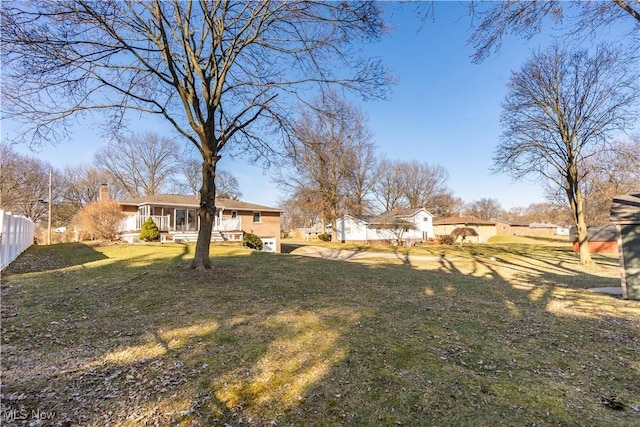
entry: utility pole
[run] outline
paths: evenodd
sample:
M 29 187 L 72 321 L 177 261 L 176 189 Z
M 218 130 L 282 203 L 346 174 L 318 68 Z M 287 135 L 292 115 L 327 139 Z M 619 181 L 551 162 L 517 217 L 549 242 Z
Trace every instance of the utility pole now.
M 51 245 L 51 241 L 52 233 L 51 235 L 52 213 L 52 171 L 50 168 L 49 181 L 48 204 L 48 228 L 47 245 Z

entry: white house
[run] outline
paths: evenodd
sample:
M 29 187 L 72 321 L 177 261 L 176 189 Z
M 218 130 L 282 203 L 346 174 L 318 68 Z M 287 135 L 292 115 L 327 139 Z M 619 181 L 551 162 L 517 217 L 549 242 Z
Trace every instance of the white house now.
M 368 244 L 377 243 L 410 245 L 427 240 L 434 237 L 433 228 L 433 215 L 423 208 L 396 208 L 392 211 L 388 211 L 376 216 L 362 217 L 357 217 L 350 215 L 344 215 L 337 220 L 337 232 L 339 240 L 345 242 L 360 242 Z

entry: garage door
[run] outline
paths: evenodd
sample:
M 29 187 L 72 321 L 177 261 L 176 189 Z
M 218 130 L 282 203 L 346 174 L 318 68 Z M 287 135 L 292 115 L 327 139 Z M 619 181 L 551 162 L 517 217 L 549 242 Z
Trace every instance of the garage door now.
M 262 250 L 266 252 L 275 252 L 276 250 L 276 238 L 274 237 L 261 237 L 261 239 L 263 243 L 263 248 Z

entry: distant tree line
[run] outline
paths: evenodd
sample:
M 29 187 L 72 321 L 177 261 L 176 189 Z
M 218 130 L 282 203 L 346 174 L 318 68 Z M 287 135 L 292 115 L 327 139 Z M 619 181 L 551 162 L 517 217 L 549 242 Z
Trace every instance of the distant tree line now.
M 90 205 L 99 201 L 101 184 L 108 184 L 110 196 L 115 199 L 124 199 L 164 193 L 196 195 L 198 187 L 201 163 L 182 149 L 180 144 L 173 139 L 150 133 L 112 140 L 97 152 L 92 162 L 63 168 L 55 168 L 50 164 L 33 156 L 17 153 L 10 144 L 0 144 L 0 209 L 24 216 L 38 223 L 47 224 L 49 201 L 52 207 L 52 228 L 66 227 L 83 222 L 83 217 L 79 213 Z M 219 198 L 239 199 L 242 195 L 237 179 L 230 171 L 218 170 L 216 176 Z M 50 171 L 52 176 L 52 201 L 48 200 Z
M 358 216 L 392 210 L 394 206 L 406 208 L 424 207 L 439 218 L 450 216 L 469 216 L 481 219 L 500 219 L 514 222 L 572 224 L 572 215 L 564 194 L 558 192 L 557 187 L 548 185 L 545 192 L 547 201 L 505 210 L 497 199 L 485 198 L 465 202 L 447 186 L 448 174 L 445 168 L 416 160 L 390 160 L 379 156 L 366 128 L 366 116 L 352 105 L 344 104 L 342 112 L 351 111 L 346 117 L 349 123 L 360 122 L 349 134 L 346 144 L 339 144 L 340 138 L 333 138 L 334 145 L 309 143 L 291 147 L 290 164 L 286 167 L 279 181 L 288 196 L 280 203 L 283 210 L 283 230 L 329 224 L 333 219 L 345 213 Z M 199 181 L 200 162 L 182 151 L 179 144 L 171 139 L 153 134 L 144 134 L 110 143 L 98 151 L 92 163 L 58 169 L 35 157 L 18 153 L 10 145 L 0 144 L 0 208 L 33 219 L 36 223 L 47 222 L 49 174 L 52 170 L 52 227 L 69 227 L 82 209 L 98 201 L 101 184 L 107 183 L 113 198 L 120 199 L 163 193 L 196 194 Z M 640 178 L 640 139 L 616 143 L 616 149 L 596 153 L 581 163 L 585 178 L 582 184 L 587 224 L 607 225 L 612 198 L 616 195 L 636 191 Z M 230 171 L 218 170 L 216 177 L 219 197 L 238 199 L 242 196 L 237 179 Z M 302 115 L 300 133 L 301 138 L 318 138 L 323 134 L 303 127 L 311 125 L 311 117 Z
M 564 189 L 563 180 L 556 180 L 554 185 L 547 184 L 547 203 L 535 203 L 527 207 L 505 210 L 496 199 L 484 198 L 466 203 L 447 186 L 448 173 L 444 167 L 426 161 L 387 159 L 377 153 L 367 126 L 367 119 L 363 111 L 332 92 L 318 99 L 313 107 L 304 107 L 295 128 L 295 142 L 290 146 L 289 165 L 278 181 L 288 192 L 282 203 L 285 229 L 331 226 L 336 231 L 336 220 L 343 214 L 360 216 L 389 211 L 395 207 L 406 208 L 423 207 L 439 218 L 450 216 L 470 216 L 480 219 L 498 219 L 527 223 L 540 222 L 564 224 L 575 224 L 575 211 L 567 201 L 567 197 L 558 197 L 558 188 Z M 640 140 L 608 144 L 606 149 L 575 158 L 575 163 L 582 172 L 578 185 L 585 202 L 585 219 L 590 224 L 607 224 L 609 208 L 613 196 L 634 190 L 639 181 L 640 159 Z M 513 173 L 519 171 L 513 158 L 502 145 L 495 157 L 504 159 L 503 169 Z M 546 162 L 530 160 L 522 164 L 527 168 L 544 168 Z M 538 159 L 550 158 L 539 154 Z

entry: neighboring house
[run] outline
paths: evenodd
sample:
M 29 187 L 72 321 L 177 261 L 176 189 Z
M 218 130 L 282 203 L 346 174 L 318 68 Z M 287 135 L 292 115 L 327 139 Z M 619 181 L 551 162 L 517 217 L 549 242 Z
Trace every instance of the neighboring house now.
M 587 230 L 589 249 L 590 253 L 618 253 L 618 237 L 615 225 L 609 225 L 605 226 L 588 226 Z M 570 228 L 570 239 L 575 253 L 579 253 L 579 246 L 576 226 Z
M 522 223 L 498 220 L 495 220 L 496 226 L 496 234 L 501 235 L 537 236 L 569 235 L 569 227 L 561 226 L 555 224 L 543 223 Z
M 161 241 L 196 241 L 200 225 L 197 210 L 199 206 L 199 197 L 193 196 L 166 194 L 162 194 L 116 201 L 121 205 L 126 216 L 121 229 L 121 239 L 131 242 L 137 240 L 142 225 L 150 216 L 161 231 Z M 242 241 L 244 232 L 254 233 L 263 240 L 263 251 L 280 252 L 280 209 L 230 199 L 218 198 L 216 202 L 216 214 L 211 241 Z
M 323 230 L 316 227 L 310 228 L 297 228 L 289 232 L 289 238 L 293 239 L 304 240 L 318 240 L 318 235 L 324 233 Z
M 466 227 L 473 228 L 478 233 L 477 242 L 486 242 L 489 238 L 498 234 L 498 230 L 496 221 L 488 220 L 482 220 L 471 217 L 450 217 L 433 221 L 433 231 L 436 236 L 441 235 L 450 235 L 453 230 L 459 227 Z M 473 241 L 474 237 L 469 237 L 468 240 Z M 503 224 L 507 223 L 499 222 Z
M 496 228 L 496 235 L 530 235 L 529 223 L 524 223 L 514 222 L 501 220 L 495 220 Z
M 449 217 L 434 221 L 434 232 L 436 236 L 441 235 L 449 235 L 455 228 L 462 227 L 469 227 L 475 229 L 478 234 L 477 242 L 486 242 L 492 237 L 496 235 L 542 236 L 563 235 L 569 235 L 568 228 L 553 224 L 541 223 L 535 223 L 529 224 L 512 222 L 500 220 L 482 220 L 471 217 Z
M 561 234 L 567 235 L 569 233 L 561 233 L 560 229 L 564 228 L 556 224 L 542 223 L 533 223 L 529 225 L 530 231 L 530 236 L 551 236 Z
M 388 211 L 376 216 L 356 217 L 348 214 L 337 219 L 337 233 L 339 241 L 348 242 L 360 242 L 368 244 L 381 243 L 385 244 L 410 245 L 430 239 L 434 237 L 433 228 L 433 215 L 423 208 L 396 208 L 392 211 Z

